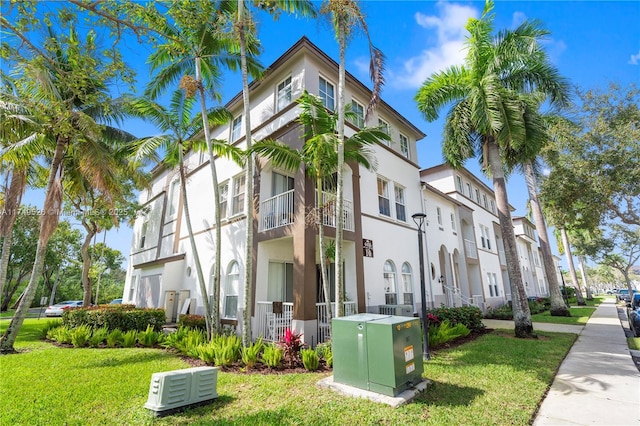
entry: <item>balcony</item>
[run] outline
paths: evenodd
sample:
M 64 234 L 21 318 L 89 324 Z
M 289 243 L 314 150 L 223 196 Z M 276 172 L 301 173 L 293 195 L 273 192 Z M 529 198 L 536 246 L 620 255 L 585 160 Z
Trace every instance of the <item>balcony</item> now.
M 476 244 L 473 240 L 464 239 L 464 244 L 466 257 L 470 259 L 478 259 Z
M 325 208 L 323 218 L 323 225 L 336 228 L 335 205 L 337 201 L 336 194 L 327 192 L 323 192 L 322 201 Z M 344 199 L 343 212 L 344 210 L 344 230 L 348 231 L 352 231 L 355 229 L 354 225 L 353 202 L 350 200 Z
M 291 224 L 294 220 L 294 190 L 290 190 L 267 199 L 260 203 L 259 231 L 265 231 Z

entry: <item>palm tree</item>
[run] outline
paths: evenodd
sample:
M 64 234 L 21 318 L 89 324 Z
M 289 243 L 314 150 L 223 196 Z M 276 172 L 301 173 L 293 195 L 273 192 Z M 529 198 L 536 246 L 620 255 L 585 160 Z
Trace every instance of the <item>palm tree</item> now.
M 122 116 L 108 94 L 106 80 L 117 75 L 117 71 L 102 68 L 96 57 L 95 33 L 90 33 L 81 41 L 73 28 L 66 37 L 57 37 L 49 27 L 47 59 L 21 63 L 18 69 L 22 76 L 16 83 L 22 87 L 20 93 L 27 95 L 33 111 L 37 111 L 39 119 L 43 123 L 45 139 L 53 146 L 46 187 L 46 192 L 34 264 L 29 282 L 12 320 L 0 341 L 0 353 L 14 352 L 13 345 L 35 294 L 43 268 L 47 243 L 57 226 L 62 205 L 62 182 L 66 160 L 70 156 L 74 157 L 88 182 L 105 196 L 108 202 L 118 195 L 119 190 L 113 170 L 113 159 L 104 153 L 98 142 L 104 135 L 103 127 L 99 123 L 109 124 L 118 121 Z M 13 145 L 3 152 L 3 157 L 12 163 L 21 156 L 34 157 L 39 153 L 39 140 L 32 143 Z
M 318 227 L 322 285 L 329 327 L 329 337 L 331 333 L 331 320 L 333 316 L 328 278 L 327 249 L 324 234 L 324 221 L 327 207 L 323 198 L 323 188 L 325 180 L 337 171 L 338 158 L 335 148 L 338 142 L 336 132 L 337 116 L 326 109 L 318 96 L 310 94 L 305 90 L 297 101 L 301 111 L 298 120 L 304 129 L 305 144 L 300 151 L 296 150 L 285 144 L 277 141 L 264 141 L 256 142 L 252 148 L 252 152 L 270 158 L 275 165 L 291 170 L 298 170 L 300 166 L 304 165 L 308 176 L 314 180 L 316 192 L 316 209 L 313 214 L 313 223 Z M 370 170 L 374 170 L 377 165 L 373 152 L 367 147 L 381 141 L 386 141 L 390 139 L 387 133 L 377 128 L 363 128 L 345 141 L 345 159 L 361 165 Z M 329 203 L 334 204 L 332 199 Z
M 372 44 L 364 16 L 357 0 L 327 0 L 322 4 L 321 13 L 329 16 L 334 28 L 334 33 L 339 45 L 339 72 L 337 108 L 338 112 L 337 131 L 338 135 L 337 152 L 337 175 L 336 214 L 335 270 L 336 300 L 338 307 L 337 316 L 344 316 L 344 289 L 342 283 L 343 269 L 342 262 L 343 256 L 342 251 L 344 218 L 342 213 L 344 206 L 344 196 L 343 179 L 345 140 L 344 128 L 345 114 L 345 102 L 344 97 L 346 76 L 345 65 L 345 57 L 347 42 L 356 31 L 362 30 L 369 41 L 370 59 L 370 76 L 373 82 L 372 96 L 366 111 L 365 122 L 379 101 L 382 87 L 384 83 L 383 73 L 384 67 L 384 54 Z
M 256 201 L 254 197 L 254 179 L 259 179 L 255 174 L 255 155 L 251 152 L 252 142 L 252 131 L 250 119 L 250 109 L 251 111 L 248 76 L 248 55 L 251 42 L 254 38 L 254 34 L 251 30 L 253 22 L 249 6 L 251 4 L 276 15 L 282 11 L 299 14 L 305 17 L 315 17 L 315 10 L 311 1 L 305 0 L 273 0 L 269 1 L 255 0 L 240 0 L 236 3 L 237 7 L 235 18 L 231 19 L 236 29 L 240 51 L 242 83 L 243 115 L 245 130 L 245 148 L 249 156 L 246 163 L 245 178 L 246 185 L 245 192 L 244 208 L 246 215 L 245 266 L 242 329 L 243 346 L 249 346 L 251 342 L 251 311 L 253 304 L 252 298 L 253 290 L 253 244 L 254 208 Z
M 156 153 L 160 150 L 164 152 L 163 163 L 168 167 L 178 167 L 180 179 L 181 197 L 184 208 L 184 215 L 201 291 L 205 313 L 205 320 L 209 339 L 215 331 L 210 312 L 212 312 L 209 302 L 206 283 L 192 227 L 186 184 L 186 172 L 183 159 L 184 154 L 189 149 L 193 147 L 201 149 L 202 145 L 197 138 L 202 132 L 203 126 L 203 119 L 198 115 L 192 119 L 192 111 L 195 101 L 195 97 L 190 97 L 181 90 L 176 90 L 173 94 L 169 109 L 147 99 L 138 99 L 131 103 L 131 115 L 150 121 L 165 134 L 140 139 L 136 143 L 136 149 L 133 158 L 138 163 L 150 158 L 156 158 Z M 225 108 L 217 108 L 209 111 L 205 119 L 207 123 L 205 127 L 226 122 L 231 118 L 228 112 Z M 232 156 L 238 161 L 239 153 L 223 141 L 209 141 L 217 153 Z
M 234 2 L 220 2 L 198 1 L 189 3 L 189 8 L 185 8 L 183 3 L 173 5 L 167 13 L 175 18 L 175 26 L 164 22 L 162 32 L 167 40 L 150 57 L 152 71 L 160 69 L 158 75 L 149 83 L 146 93 L 153 100 L 168 87 L 180 80 L 180 85 L 191 95 L 199 94 L 200 110 L 203 123 L 202 129 L 206 143 L 212 180 L 214 205 L 219 207 L 220 199 L 216 165 L 214 159 L 214 149 L 210 134 L 210 130 L 206 123 L 207 111 L 206 96 L 219 100 L 219 94 L 215 91 L 221 84 L 221 67 L 236 71 L 240 66 L 241 59 L 235 42 L 225 29 L 226 19 L 221 19 L 234 11 Z M 214 212 L 215 228 L 215 257 L 213 277 L 213 305 L 209 306 L 206 301 L 206 315 L 211 315 L 213 331 L 220 332 L 220 316 L 221 234 L 221 213 L 217 207 Z M 260 45 L 253 39 L 245 49 L 243 60 L 243 70 L 256 77 L 260 74 L 261 66 L 255 59 Z M 194 72 L 195 78 L 188 76 Z
M 447 162 L 455 168 L 461 167 L 467 159 L 476 156 L 482 161 L 483 170 L 492 176 L 505 252 L 511 291 L 515 324 L 515 336 L 520 337 L 534 337 L 533 329 L 516 250 L 516 244 L 507 195 L 503 159 L 508 155 L 517 155 L 515 162 L 534 157 L 537 153 L 536 148 L 527 146 L 525 117 L 526 101 L 520 94 L 533 89 L 547 96 L 552 105 L 561 105 L 566 102 L 567 94 L 566 84 L 548 60 L 539 43 L 540 39 L 548 33 L 535 22 L 526 21 L 513 31 L 502 31 L 493 37 L 493 3 L 487 1 L 481 19 L 470 19 L 466 27 L 469 33 L 466 44 L 467 53 L 464 65 L 451 67 L 444 71 L 434 74 L 424 82 L 416 97 L 418 107 L 428 121 L 437 120 L 439 109 L 451 104 L 443 134 L 443 152 Z

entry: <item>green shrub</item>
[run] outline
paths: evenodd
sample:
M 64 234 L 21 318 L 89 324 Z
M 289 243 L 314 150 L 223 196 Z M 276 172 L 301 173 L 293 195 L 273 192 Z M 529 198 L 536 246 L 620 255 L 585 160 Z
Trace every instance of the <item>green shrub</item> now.
M 193 329 L 188 329 L 187 333 L 183 338 L 176 342 L 175 348 L 180 352 L 184 354 L 193 358 L 199 358 L 198 347 L 207 342 L 206 335 L 204 331 Z
M 63 324 L 61 320 L 50 320 L 46 322 L 46 324 L 40 329 L 39 333 L 41 339 L 47 338 L 48 332 L 52 329 L 59 327 Z
M 218 335 L 213 338 L 210 343 L 213 349 L 215 364 L 219 366 L 228 366 L 239 360 L 241 355 L 242 342 L 237 335 Z
M 107 344 L 107 347 L 112 348 L 122 346 L 124 339 L 123 332 L 119 329 L 115 329 L 110 332 L 107 336 L 106 340 Z
M 543 304 L 541 299 L 539 300 L 529 300 L 528 303 L 530 312 L 532 315 L 546 311 L 548 308 Z
M 188 333 L 190 329 L 185 327 L 180 327 L 176 330 L 168 333 L 163 340 L 161 344 L 162 347 L 177 349 L 177 345 L 185 338 Z
M 134 347 L 136 345 L 138 334 L 139 333 L 134 330 L 130 330 L 124 333 L 123 332 L 122 346 L 126 348 Z
M 432 347 L 440 345 L 470 334 L 470 330 L 465 325 L 460 323 L 452 326 L 448 321 L 444 321 L 439 325 L 429 327 L 429 346 Z
M 150 324 L 155 331 L 161 331 L 166 319 L 164 309 L 137 308 L 133 305 L 123 304 L 125 305 L 105 305 L 67 310 L 63 315 L 63 324 L 71 328 L 85 324 L 94 329 L 102 327 L 106 327 L 111 331 L 118 328 L 122 331 L 127 331 L 131 330 L 144 331 Z
M 324 360 L 327 366 L 330 367 L 332 366 L 332 361 L 333 359 L 331 341 L 323 343 L 317 345 L 315 350 L 318 355 L 319 359 Z
M 205 330 L 206 332 L 206 321 L 204 316 L 196 315 L 179 315 L 178 322 L 178 327 L 186 327 L 194 329 Z
M 163 340 L 164 334 L 160 332 L 155 331 L 151 325 L 148 325 L 146 331 L 138 331 L 138 342 L 142 345 L 146 347 L 152 347 Z
M 260 337 L 255 343 L 251 343 L 248 347 L 243 347 L 241 357 L 244 364 L 247 368 L 253 368 L 257 363 L 264 345 Z
M 64 326 L 59 326 L 48 331 L 47 338 L 53 341 L 55 341 L 61 344 L 70 344 L 72 341 L 72 335 L 71 331 L 68 327 Z
M 271 368 L 275 368 L 279 366 L 282 360 L 283 355 L 283 351 L 280 347 L 273 344 L 269 344 L 264 347 L 262 355 L 262 362 L 266 365 Z
M 86 325 L 81 326 L 77 327 L 71 331 L 71 342 L 75 348 L 79 348 L 87 346 L 90 337 L 92 332 L 91 328 Z
M 473 306 L 457 307 L 450 308 L 443 306 L 439 308 L 426 310 L 427 312 L 438 318 L 439 322 L 447 321 L 453 325 L 460 323 L 465 325 L 470 331 L 482 331 L 485 327 L 482 322 L 483 316 L 481 309 Z
M 316 351 L 312 349 L 302 349 L 300 352 L 303 364 L 305 368 L 309 371 L 316 371 L 319 366 L 319 359 L 318 355 Z
M 513 319 L 513 313 L 511 307 L 507 304 L 494 308 L 488 308 L 483 316 L 488 319 L 511 320 Z
M 197 354 L 197 358 L 203 361 L 209 365 L 215 365 L 216 361 L 215 355 L 216 357 L 215 351 L 213 347 L 210 343 L 205 343 L 198 346 L 195 350 Z
M 90 338 L 89 339 L 89 346 L 94 347 L 94 348 L 100 346 L 106 339 L 109 333 L 108 329 L 105 327 L 100 327 L 102 328 L 94 329 Z

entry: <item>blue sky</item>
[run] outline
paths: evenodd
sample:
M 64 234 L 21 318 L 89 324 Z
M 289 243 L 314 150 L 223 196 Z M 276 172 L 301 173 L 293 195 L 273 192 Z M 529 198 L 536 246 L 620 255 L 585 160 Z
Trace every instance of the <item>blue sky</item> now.
M 386 54 L 386 84 L 382 94 L 383 99 L 428 135 L 418 143 L 419 161 L 420 167 L 430 167 L 442 162 L 441 142 L 442 120 L 431 123 L 426 122 L 417 110 L 413 98 L 420 84 L 432 73 L 454 64 L 461 64 L 465 55 L 462 49 L 465 37 L 464 27 L 468 18 L 480 16 L 485 2 L 405 1 L 362 1 L 372 42 Z M 544 45 L 552 61 L 571 83 L 584 89 L 605 87 L 609 82 L 640 83 L 640 1 L 497 1 L 495 5 L 495 29 L 513 28 L 527 18 L 540 20 L 551 33 Z M 282 15 L 275 23 L 269 15 L 257 15 L 259 36 L 263 46 L 262 63 L 267 67 L 301 37 L 305 35 L 334 59 L 338 59 L 338 50 L 331 26 L 326 22 L 309 21 Z M 347 70 L 368 85 L 368 50 L 366 40 L 362 34 L 356 34 L 347 49 Z M 123 54 L 130 65 L 138 69 L 138 80 L 142 87 L 150 75 L 145 63 L 148 52 L 131 40 L 122 44 Z M 526 190 L 522 177 L 514 174 L 509 181 L 509 201 L 516 209 L 515 215 L 526 215 Z M 122 228 L 108 233 L 107 243 L 128 257 L 131 229 Z M 231 74 L 226 77 L 222 94 L 224 103 L 242 89 L 239 74 Z M 132 122 L 129 131 L 139 136 L 151 134 L 155 131 L 145 124 Z M 475 174 L 480 175 L 475 159 L 466 165 Z M 41 205 L 42 201 L 31 201 L 31 193 L 24 201 Z

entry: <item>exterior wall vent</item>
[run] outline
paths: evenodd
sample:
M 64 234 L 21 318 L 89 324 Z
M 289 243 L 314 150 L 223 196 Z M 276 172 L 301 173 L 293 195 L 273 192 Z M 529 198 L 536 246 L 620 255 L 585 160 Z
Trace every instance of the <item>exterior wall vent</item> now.
M 218 367 L 196 367 L 191 368 L 158 373 L 152 375 L 148 399 L 144 407 L 154 412 L 155 416 L 164 416 L 186 408 L 210 403 L 218 396 L 216 392 Z

